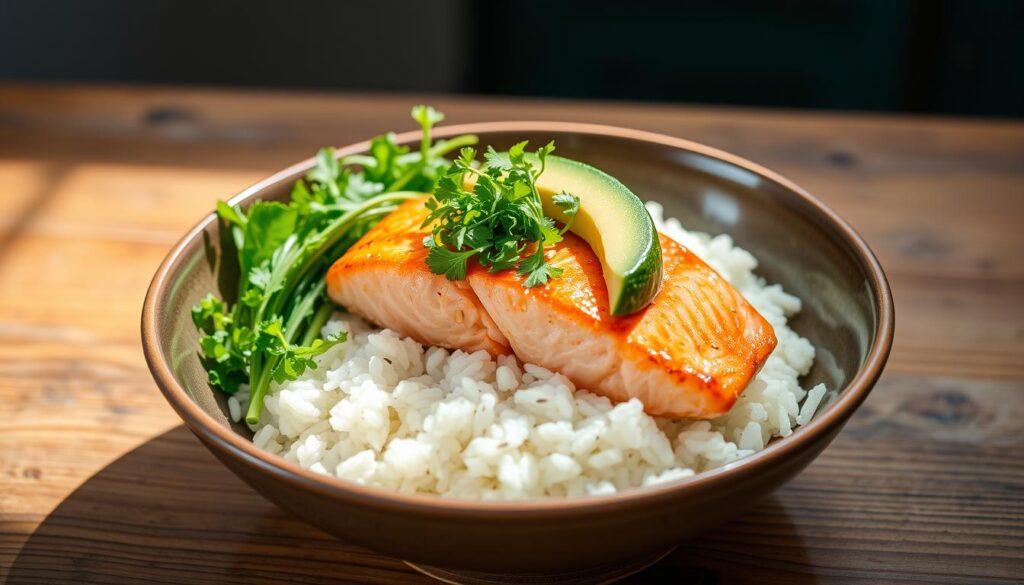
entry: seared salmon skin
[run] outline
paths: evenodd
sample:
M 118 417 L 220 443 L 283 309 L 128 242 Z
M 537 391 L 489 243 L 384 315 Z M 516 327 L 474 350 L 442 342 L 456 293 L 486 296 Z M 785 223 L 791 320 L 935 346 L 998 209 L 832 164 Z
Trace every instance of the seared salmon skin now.
M 444 276 L 432 274 L 425 262 L 427 252 L 422 243 L 429 231 L 419 228 L 427 213 L 424 196 L 407 201 L 372 228 L 338 260 L 330 268 L 327 275 L 327 292 L 331 299 L 355 314 L 423 343 L 471 352 L 484 350 L 493 355 L 511 354 L 507 341 L 481 305 L 466 281 L 448 281 Z
M 712 418 L 728 411 L 778 343 L 772 327 L 730 284 L 697 256 L 667 236 L 659 234 L 663 257 L 663 281 L 661 290 L 643 310 L 627 316 L 614 317 L 609 314 L 607 293 L 600 262 L 587 243 L 570 233 L 548 253 L 549 262 L 564 272 L 544 285 L 526 290 L 513 270 L 492 274 L 477 268 L 467 276 L 471 286 L 520 359 L 562 373 L 577 385 L 617 402 L 640 398 L 648 414 L 673 417 Z
M 709 419 L 727 412 L 776 346 L 774 329 L 726 280 L 690 251 L 662 233 L 663 281 L 661 290 L 643 310 L 627 316 L 611 317 L 600 261 L 586 242 L 571 233 L 546 252 L 550 263 L 564 271 L 545 285 L 527 289 L 513 269 L 492 274 L 473 264 L 465 281 L 451 282 L 427 269 L 422 239 L 429 232 L 419 227 L 428 212 L 423 198 L 407 202 L 373 228 L 331 268 L 327 278 L 330 297 L 355 313 L 428 344 L 467 349 L 486 349 L 493 354 L 512 351 L 522 360 L 562 373 L 576 385 L 619 402 L 638 397 L 651 415 Z M 462 311 L 461 322 L 455 323 L 454 310 Z

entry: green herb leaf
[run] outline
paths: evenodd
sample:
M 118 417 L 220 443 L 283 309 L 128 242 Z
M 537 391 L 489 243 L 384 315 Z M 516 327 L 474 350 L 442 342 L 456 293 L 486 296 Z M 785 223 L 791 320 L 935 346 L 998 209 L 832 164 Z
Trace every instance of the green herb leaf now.
M 555 205 L 558 206 L 565 215 L 572 218 L 578 213 L 580 204 L 580 198 L 564 191 L 553 196 L 552 200 Z
M 544 256 L 542 248 L 538 248 L 536 252 L 520 263 L 516 274 L 523 275 L 529 275 L 524 284 L 528 288 L 535 287 L 546 283 L 551 278 L 556 278 L 562 274 L 563 270 L 555 267 L 549 264 Z
M 348 337 L 344 331 L 338 335 L 332 336 L 327 339 L 316 339 L 308 346 L 284 346 L 278 350 L 281 356 L 272 374 L 272 378 L 279 383 L 289 380 L 294 380 L 304 374 L 307 369 L 315 369 L 317 365 L 314 359 L 334 346 L 345 341 Z
M 394 133 L 389 133 L 371 140 L 370 153 L 376 163 L 364 168 L 364 178 L 369 181 L 382 183 L 386 185 L 395 182 L 406 168 L 399 161 L 400 157 L 408 152 L 408 147 L 400 146 L 396 144 L 396 137 Z
M 328 147 L 319 150 L 316 156 L 316 165 L 307 175 L 308 180 L 326 187 L 331 196 L 336 197 L 341 193 L 338 184 L 339 176 L 341 172 L 341 168 L 339 163 L 335 156 L 335 148 Z
M 417 105 L 412 108 L 411 113 L 413 119 L 419 122 L 423 127 L 430 127 L 444 120 L 444 114 L 427 105 Z
M 553 141 L 534 152 L 540 166 L 536 169 L 526 155 L 527 141 L 514 144 L 507 152 L 499 152 L 489 146 L 484 153 L 485 167 L 475 168 L 475 149 L 465 147 L 446 175 L 440 179 L 427 206 L 430 212 L 421 227 L 433 225 L 431 236 L 424 239 L 424 246 L 430 249 L 426 261 L 432 272 L 445 275 L 450 279 L 464 279 L 469 259 L 476 256 L 480 265 L 492 272 L 516 268 L 519 275 L 526 276 L 524 286 L 531 287 L 540 285 L 561 274 L 561 270 L 548 265 L 544 258 L 544 247 L 559 243 L 568 225 L 559 229 L 554 220 L 544 215 L 536 181 L 542 172 L 547 156 L 555 149 Z M 554 202 L 572 222 L 579 209 L 579 199 L 567 192 L 555 196 Z M 530 244 L 536 251 L 525 259 L 521 256 Z M 468 190 L 464 180 L 468 176 L 476 183 Z
M 237 208 L 229 206 L 226 202 L 218 201 L 216 205 L 216 209 L 219 217 L 226 222 L 236 225 L 242 228 L 245 228 L 245 217 Z
M 555 146 L 553 140 L 543 147 L 537 150 L 536 154 L 540 163 L 540 168 L 535 173 L 535 177 L 543 173 L 546 166 L 546 157 L 555 150 Z
M 503 171 L 507 171 L 512 169 L 512 164 L 508 152 L 497 152 L 492 146 L 488 146 L 484 156 L 488 168 L 497 169 Z
M 432 273 L 444 275 L 449 280 L 460 280 L 465 279 L 467 273 L 468 261 L 473 255 L 477 254 L 477 250 L 457 251 L 452 251 L 440 246 L 432 246 L 427 254 L 426 263 Z
M 224 329 L 226 325 L 230 323 L 230 318 L 226 313 L 226 304 L 215 297 L 210 293 L 195 306 L 192 309 L 192 318 L 195 325 L 200 330 L 211 334 L 219 330 Z
M 250 208 L 244 232 L 244 243 L 239 255 L 241 267 L 244 273 L 248 274 L 253 268 L 270 259 L 274 253 L 294 232 L 298 214 L 295 210 L 277 202 L 270 202 L 258 201 Z

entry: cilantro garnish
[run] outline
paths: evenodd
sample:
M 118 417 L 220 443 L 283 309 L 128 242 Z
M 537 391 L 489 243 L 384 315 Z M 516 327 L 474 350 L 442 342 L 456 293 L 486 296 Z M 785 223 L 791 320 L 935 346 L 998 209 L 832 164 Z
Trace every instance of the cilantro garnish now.
M 426 262 L 432 272 L 445 275 L 450 281 L 466 278 L 469 260 L 474 258 L 491 273 L 514 268 L 519 276 L 526 276 L 524 287 L 540 286 L 563 271 L 548 263 L 544 253 L 545 247 L 558 243 L 571 225 L 579 209 L 579 197 L 563 192 L 555 195 L 552 200 L 569 220 L 560 229 L 552 218 L 545 216 L 536 183 L 537 179 L 544 171 L 547 156 L 554 150 L 554 142 L 549 143 L 532 154 L 526 152 L 527 142 L 520 142 L 501 154 L 489 146 L 484 155 L 485 164 L 478 169 L 475 149 L 468 147 L 462 149 L 458 158 L 440 179 L 427 205 L 430 212 L 422 227 L 432 225 L 432 234 L 424 239 L 424 246 L 429 248 Z

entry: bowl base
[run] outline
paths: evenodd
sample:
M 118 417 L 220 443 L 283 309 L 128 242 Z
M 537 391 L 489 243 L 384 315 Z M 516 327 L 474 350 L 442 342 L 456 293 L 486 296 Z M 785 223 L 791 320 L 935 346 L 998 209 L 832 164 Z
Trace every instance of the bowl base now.
M 587 585 L 612 583 L 637 573 L 653 565 L 664 558 L 677 547 L 672 547 L 634 560 L 563 572 L 531 573 L 494 573 L 466 570 L 442 568 L 405 561 L 406 565 L 423 574 L 442 582 L 457 585 Z

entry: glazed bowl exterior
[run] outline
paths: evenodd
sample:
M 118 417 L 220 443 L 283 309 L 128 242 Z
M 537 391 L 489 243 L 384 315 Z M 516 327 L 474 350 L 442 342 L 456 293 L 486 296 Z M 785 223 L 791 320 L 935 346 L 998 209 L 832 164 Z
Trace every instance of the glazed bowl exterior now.
M 145 356 L 158 386 L 192 432 L 233 472 L 278 506 L 338 537 L 402 559 L 432 565 L 497 572 L 525 572 L 563 570 L 629 560 L 667 548 L 742 513 L 805 468 L 829 444 L 878 380 L 890 350 L 894 324 L 892 297 L 882 269 L 865 243 L 843 220 L 807 192 L 774 173 L 735 156 L 680 139 L 640 131 L 584 124 L 541 122 L 505 122 L 446 127 L 435 131 L 436 138 L 472 132 L 498 149 L 527 138 L 536 146 L 555 139 L 559 155 L 588 162 L 619 178 L 642 198 L 663 202 L 667 216 L 680 218 L 686 227 L 715 234 L 727 233 L 759 259 L 759 274 L 803 299 L 805 307 L 790 324 L 817 347 L 816 365 L 803 381 L 808 385 L 824 382 L 833 393 L 811 422 L 750 457 L 681 481 L 604 496 L 508 502 L 485 502 L 445 499 L 423 494 L 408 494 L 332 479 L 304 469 L 254 447 L 249 429 L 228 419 L 225 398 L 210 387 L 196 351 L 198 335 L 190 319 L 190 307 L 211 290 L 230 299 L 238 273 L 213 212 L 201 220 L 171 251 L 154 276 L 142 313 L 142 336 Z M 312 158 L 276 174 L 233 197 L 231 203 L 286 199 L 292 184 L 314 165 Z M 367 150 L 367 141 L 338 149 L 338 157 Z M 399 135 L 401 143 L 418 144 L 419 132 Z

